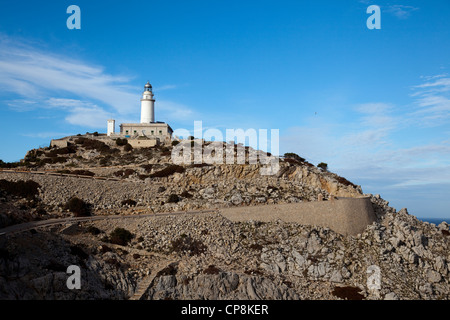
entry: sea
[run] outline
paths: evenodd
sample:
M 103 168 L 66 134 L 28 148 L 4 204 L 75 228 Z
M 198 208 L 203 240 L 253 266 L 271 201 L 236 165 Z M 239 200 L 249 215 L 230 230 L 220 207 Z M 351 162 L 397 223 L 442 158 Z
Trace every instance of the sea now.
M 450 219 L 446 218 L 422 218 L 418 217 L 419 220 L 426 222 L 432 223 L 436 225 L 436 226 L 440 224 L 440 223 L 444 221 L 450 224 Z

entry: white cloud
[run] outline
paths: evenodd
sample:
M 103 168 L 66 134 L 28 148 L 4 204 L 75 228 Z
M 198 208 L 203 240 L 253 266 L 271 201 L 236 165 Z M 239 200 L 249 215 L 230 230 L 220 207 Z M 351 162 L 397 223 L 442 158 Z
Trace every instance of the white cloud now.
M 154 88 L 154 90 L 158 91 L 162 91 L 176 89 L 177 87 L 176 85 L 172 85 L 168 84 L 170 85 L 165 85 L 159 86 Z
M 450 79 L 445 75 L 437 75 L 439 76 L 425 77 L 426 82 L 422 84 L 413 87 L 414 92 L 410 95 L 415 99 L 415 110 L 409 115 L 412 117 L 421 125 L 426 126 L 437 126 L 448 123 L 450 120 Z
M 383 10 L 391 14 L 400 19 L 407 19 L 411 14 L 413 12 L 419 9 L 419 8 L 411 6 L 405 5 L 389 5 Z
M 40 132 L 36 133 L 25 133 L 20 135 L 31 138 L 44 139 L 50 139 L 48 138 L 54 139 L 60 137 L 65 137 L 71 135 L 71 133 L 63 132 Z
M 45 102 L 44 108 L 57 108 L 66 110 L 69 114 L 65 119 L 68 123 L 75 125 L 84 126 L 92 128 L 96 128 L 104 126 L 106 119 L 112 118 L 112 114 L 106 111 L 100 107 L 90 102 L 82 101 L 73 99 L 51 98 Z
M 128 76 L 107 74 L 102 67 L 64 56 L 47 52 L 25 42 L 20 43 L 0 34 L 0 91 L 13 93 L 23 97 L 6 102 L 9 108 L 16 111 L 29 111 L 38 108 L 45 108 L 54 107 L 69 113 L 66 119 L 69 123 L 91 127 L 98 126 L 105 126 L 106 119 L 112 115 L 116 118 L 125 117 L 139 113 L 139 105 L 140 89 L 130 85 L 132 77 Z M 187 106 L 168 101 L 157 101 L 157 107 L 161 107 L 161 114 L 181 118 L 193 113 Z M 165 85 L 158 89 L 163 90 L 175 89 L 176 85 Z M 76 107 L 71 109 L 71 102 Z

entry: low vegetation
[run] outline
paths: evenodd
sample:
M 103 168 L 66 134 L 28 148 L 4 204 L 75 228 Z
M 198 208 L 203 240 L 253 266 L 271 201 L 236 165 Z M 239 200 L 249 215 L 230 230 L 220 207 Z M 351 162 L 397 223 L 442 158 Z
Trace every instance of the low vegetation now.
M 124 151 L 129 152 L 133 150 L 133 146 L 132 148 L 131 144 L 127 143 L 124 147 Z
M 64 208 L 66 210 L 68 210 L 73 213 L 75 217 L 81 217 L 90 216 L 91 214 L 91 210 L 90 205 L 83 200 L 76 197 L 72 197 L 66 204 Z
M 332 292 L 333 295 L 339 298 L 347 300 L 363 300 L 364 296 L 360 293 L 361 289 L 357 287 L 347 286 L 342 287 L 336 286 Z
M 126 199 L 128 200 L 123 200 L 121 203 L 122 206 L 136 206 L 137 204 L 137 202 L 136 201 L 131 199 Z
M 284 154 L 285 160 L 288 159 L 293 159 L 299 162 L 305 162 L 306 160 L 295 153 L 286 153 Z
M 193 239 L 193 238 L 187 235 L 183 234 L 177 239 L 172 241 L 171 244 L 171 249 L 173 252 L 182 253 L 186 253 L 191 256 L 195 255 L 199 255 L 205 252 L 206 252 L 207 247 L 201 241 Z
M 134 238 L 134 235 L 129 231 L 123 228 L 118 227 L 111 232 L 108 239 L 110 243 L 125 246 Z
M 322 170 L 322 171 L 327 172 L 328 170 L 328 164 L 323 162 L 320 163 L 316 166 Z
M 39 193 L 39 188 L 41 187 L 37 182 L 30 180 L 26 181 L 20 180 L 15 182 L 2 179 L 0 182 L 0 190 L 3 190 L 7 194 L 14 196 L 21 197 L 19 198 L 34 199 Z
M 160 177 L 167 177 L 175 173 L 183 173 L 185 172 L 185 168 L 181 166 L 177 165 L 169 165 L 169 166 L 165 168 L 150 175 L 151 178 Z
M 99 140 L 80 137 L 75 140 L 76 145 L 81 145 L 84 149 L 89 150 L 96 150 L 102 154 L 106 154 L 113 153 L 118 151 L 118 149 L 112 149 L 107 145 L 103 142 Z
M 167 202 L 170 203 L 178 203 L 180 200 L 179 196 L 175 194 L 170 194 L 170 196 L 168 198 Z
M 220 269 L 218 268 L 214 265 L 210 265 L 205 269 L 203 271 L 204 274 L 215 275 L 220 273 Z
M 70 170 L 64 169 L 66 170 L 61 170 L 57 171 L 58 173 L 69 174 L 85 176 L 95 176 L 95 173 L 92 172 L 88 170 Z
M 135 170 L 131 169 L 124 169 L 126 170 L 121 170 L 114 172 L 114 175 L 117 177 L 127 178 L 131 175 L 135 173 Z
M 128 144 L 128 140 L 125 138 L 117 138 L 116 141 L 116 145 L 119 146 L 124 146 Z

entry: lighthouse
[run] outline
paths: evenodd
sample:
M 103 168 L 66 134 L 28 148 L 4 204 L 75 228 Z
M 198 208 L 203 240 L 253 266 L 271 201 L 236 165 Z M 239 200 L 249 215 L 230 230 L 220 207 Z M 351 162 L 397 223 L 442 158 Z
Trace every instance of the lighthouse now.
M 144 91 L 141 100 L 141 123 L 155 123 L 154 109 L 154 105 L 155 101 L 153 98 L 154 96 L 152 92 L 152 88 L 151 83 L 147 82 L 144 87 Z
M 141 97 L 141 118 L 140 123 L 120 123 L 120 133 L 115 133 L 115 120 L 111 119 L 107 121 L 107 136 L 111 139 L 116 139 L 123 136 L 133 148 L 144 148 L 153 147 L 156 145 L 164 144 L 168 145 L 171 144 L 173 131 L 169 124 L 159 121 L 155 121 L 154 106 L 155 101 L 153 98 L 152 86 L 148 81 L 144 87 L 144 91 Z

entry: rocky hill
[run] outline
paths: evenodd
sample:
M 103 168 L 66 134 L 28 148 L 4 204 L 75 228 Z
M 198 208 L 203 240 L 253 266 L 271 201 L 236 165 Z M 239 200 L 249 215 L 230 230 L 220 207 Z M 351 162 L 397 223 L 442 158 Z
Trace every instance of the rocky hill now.
M 117 212 L 130 204 L 138 210 L 149 210 L 153 212 L 161 212 L 226 207 L 233 206 L 317 201 L 319 195 L 326 200 L 333 196 L 355 197 L 362 194 L 361 188 L 331 172 L 326 172 L 305 161 L 301 157 L 280 159 L 280 168 L 277 174 L 272 176 L 260 176 L 261 164 L 183 165 L 174 165 L 171 160 L 172 146 L 137 149 L 128 149 L 126 144 L 122 142 L 118 145 L 114 140 L 96 139 L 96 137 L 68 137 L 69 143 L 67 147 L 45 148 L 30 150 L 20 164 L 14 169 L 28 170 L 29 173 L 13 173 L 3 172 L 0 178 L 10 181 L 31 180 L 39 184 L 39 193 L 32 197 L 33 201 L 20 200 L 14 209 L 7 200 L 6 208 L 0 211 L 0 227 L 19 221 L 41 218 L 67 216 L 72 214 L 64 208 L 72 196 L 82 199 L 98 214 L 106 213 L 110 215 L 110 210 Z M 38 175 L 34 172 L 43 172 L 62 175 Z M 76 174 L 85 178 L 74 177 Z
M 450 270 L 449 227 L 445 222 L 438 226 L 420 221 L 403 209 L 398 212 L 379 196 L 369 195 L 378 219 L 359 235 L 344 236 L 328 228 L 276 221 L 263 223 L 258 221 L 232 222 L 220 215 L 220 208 L 327 200 L 333 197 L 358 197 L 363 195 L 362 189 L 343 178 L 315 167 L 299 157 L 280 159 L 280 169 L 276 176 L 263 176 L 259 174 L 260 165 L 174 165 L 170 159 L 172 146 L 133 150 L 123 143 L 83 136 L 68 138 L 68 146 L 30 150 L 19 167 L 35 173 L 0 172 L 0 213 L 2 226 L 39 219 L 60 218 L 83 214 L 98 215 L 122 214 L 137 216 L 130 219 L 107 219 L 52 226 L 0 236 L 0 298 L 5 299 L 344 299 L 448 299 L 450 295 L 449 274 Z M 66 270 L 68 265 L 79 265 L 82 271 L 81 290 L 69 290 L 66 285 L 67 275 Z M 138 217 L 140 213 L 186 211 L 194 209 L 212 209 L 214 213 L 161 215 Z M 81 199 L 84 211 L 70 205 L 73 198 Z M 44 171 L 60 175 L 35 174 Z

